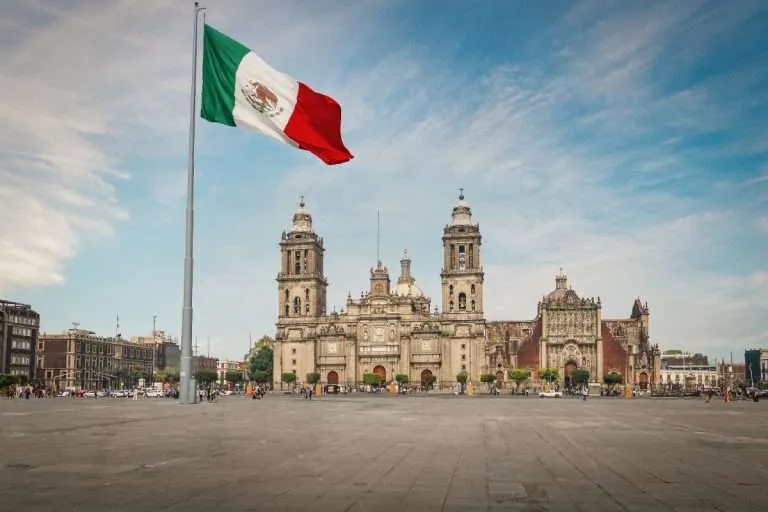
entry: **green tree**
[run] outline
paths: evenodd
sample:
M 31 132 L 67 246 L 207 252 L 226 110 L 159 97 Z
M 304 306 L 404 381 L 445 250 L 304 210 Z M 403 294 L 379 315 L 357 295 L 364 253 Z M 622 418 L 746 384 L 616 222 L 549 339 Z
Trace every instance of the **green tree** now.
M 366 385 L 377 386 L 381 384 L 381 378 L 379 375 L 372 373 L 364 373 L 363 377 L 363 381 Z
M 482 383 L 486 383 L 488 386 L 489 391 L 491 390 L 496 379 L 496 375 L 491 373 L 487 373 L 489 374 L 483 374 L 480 376 L 480 380 Z
M 156 370 L 154 376 L 154 381 L 157 382 L 166 383 L 169 381 L 169 377 L 168 373 L 163 370 Z
M 409 376 L 406 374 L 396 374 L 395 379 L 398 383 L 400 386 L 404 386 L 408 384 L 409 380 Z
M 256 343 L 248 356 L 249 368 L 251 379 L 261 383 L 273 381 L 273 350 L 274 340 L 268 336 L 262 336 Z
M 529 380 L 530 376 L 530 370 L 523 368 L 516 368 L 508 371 L 508 376 L 511 380 L 515 382 L 516 386 L 516 390 L 519 389 L 520 385 L 525 382 Z
M 166 370 L 167 381 L 171 384 L 178 382 L 179 382 L 180 376 L 179 378 L 179 374 L 177 371 L 173 369 L 168 369 L 170 370 Z
M 227 371 L 225 374 L 225 380 L 230 384 L 235 386 L 243 382 L 244 376 L 241 371 Z
M 572 383 L 575 385 L 583 385 L 588 383 L 590 378 L 590 373 L 587 369 L 581 368 L 577 368 L 579 369 L 574 370 L 571 376 L 572 378 Z
M 313 385 L 317 384 L 320 380 L 320 374 L 316 372 L 311 372 L 306 374 L 306 382 L 311 385 Z
M 200 369 L 195 374 L 195 378 L 198 384 L 203 385 L 209 385 L 217 381 L 218 375 L 215 370 L 207 369 Z
M 432 375 L 433 374 L 428 374 L 423 377 L 422 382 L 422 386 L 426 389 L 424 390 L 429 390 L 433 388 L 433 386 L 437 379 L 436 376 Z
M 559 379 L 559 373 L 558 369 L 554 368 L 544 368 L 540 374 L 540 378 L 546 382 L 552 383 Z
M 283 382 L 289 385 L 294 384 L 296 381 L 296 376 L 294 373 L 290 372 L 285 372 L 281 374 L 281 382 Z
M 621 374 L 617 372 L 610 372 L 604 376 L 604 380 L 603 378 L 605 384 L 612 388 L 616 385 L 621 384 L 623 380 L 623 378 Z
M 467 373 L 462 371 L 458 374 L 457 374 L 456 378 L 457 382 L 461 384 L 462 386 L 465 385 L 468 379 L 468 375 Z

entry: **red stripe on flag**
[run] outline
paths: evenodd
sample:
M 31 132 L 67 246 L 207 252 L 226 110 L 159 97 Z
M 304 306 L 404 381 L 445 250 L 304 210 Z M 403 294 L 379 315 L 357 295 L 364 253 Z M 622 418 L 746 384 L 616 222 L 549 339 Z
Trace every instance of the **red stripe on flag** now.
M 351 160 L 353 156 L 344 145 L 341 134 L 341 107 L 333 98 L 316 92 L 306 85 L 300 82 L 299 86 L 296 106 L 284 130 L 285 135 L 298 144 L 298 148 L 311 152 L 328 165 L 343 163 Z

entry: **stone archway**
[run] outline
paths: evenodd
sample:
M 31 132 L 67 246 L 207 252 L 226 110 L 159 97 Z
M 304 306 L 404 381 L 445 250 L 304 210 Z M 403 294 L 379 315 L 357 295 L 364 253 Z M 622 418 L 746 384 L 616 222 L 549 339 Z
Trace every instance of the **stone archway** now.
M 421 372 L 420 380 L 422 384 L 423 384 L 428 377 L 432 376 L 432 372 L 428 369 L 426 369 Z
M 332 385 L 337 385 L 339 382 L 339 376 L 337 372 L 335 371 L 330 371 L 327 375 L 327 384 Z
M 374 368 L 372 373 L 378 375 L 382 383 L 386 383 L 386 370 L 383 366 L 379 365 Z
M 648 373 L 644 372 L 642 372 L 639 376 L 639 386 L 641 390 L 647 390 L 648 388 L 649 378 Z
M 564 366 L 564 383 L 566 388 L 570 388 L 574 385 L 573 378 L 573 374 L 578 367 L 577 363 L 571 360 L 567 362 Z

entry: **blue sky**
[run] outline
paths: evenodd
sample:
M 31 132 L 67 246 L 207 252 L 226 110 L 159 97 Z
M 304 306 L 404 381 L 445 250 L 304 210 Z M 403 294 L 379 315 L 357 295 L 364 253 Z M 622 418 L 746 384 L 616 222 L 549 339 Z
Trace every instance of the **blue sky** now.
M 554 274 L 562 266 L 578 294 L 601 297 L 605 317 L 626 317 L 636 296 L 649 301 L 652 339 L 664 348 L 684 348 L 722 357 L 748 346 L 768 346 L 768 43 L 768 5 L 760 1 L 602 2 L 285 1 L 274 3 L 210 0 L 207 22 L 252 48 L 275 67 L 335 97 L 342 104 L 345 141 L 357 158 L 350 164 L 333 167 L 257 134 L 200 122 L 198 136 L 195 331 L 203 348 L 209 335 L 214 355 L 241 358 L 252 335 L 273 334 L 277 308 L 278 243 L 302 193 L 325 242 L 330 304 L 342 305 L 349 290 L 354 296 L 367 286 L 368 269 L 375 261 L 377 208 L 382 212 L 384 259 L 394 277 L 402 250 L 408 248 L 418 284 L 438 303 L 442 229 L 461 186 L 483 233 L 486 314 L 489 319 L 531 319 L 538 299 L 554 287 Z M 160 328 L 179 335 L 181 322 L 184 198 L 191 40 L 191 2 L 100 1 L 57 3 L 38 1 L 13 2 L 0 22 L 0 194 L 5 212 L 0 222 L 0 295 L 33 304 L 42 314 L 43 330 L 55 333 L 76 323 L 105 335 L 114 333 L 117 312 L 124 336 L 150 333 L 154 314 Z

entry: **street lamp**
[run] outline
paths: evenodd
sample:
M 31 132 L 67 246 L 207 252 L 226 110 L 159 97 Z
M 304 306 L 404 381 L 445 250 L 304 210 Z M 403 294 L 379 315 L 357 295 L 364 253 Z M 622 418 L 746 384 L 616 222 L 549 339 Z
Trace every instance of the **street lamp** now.
M 153 325 L 152 334 L 153 338 L 152 347 L 152 360 L 151 381 L 154 386 L 154 382 L 156 359 L 157 346 L 156 331 L 156 325 L 157 315 L 153 315 Z

